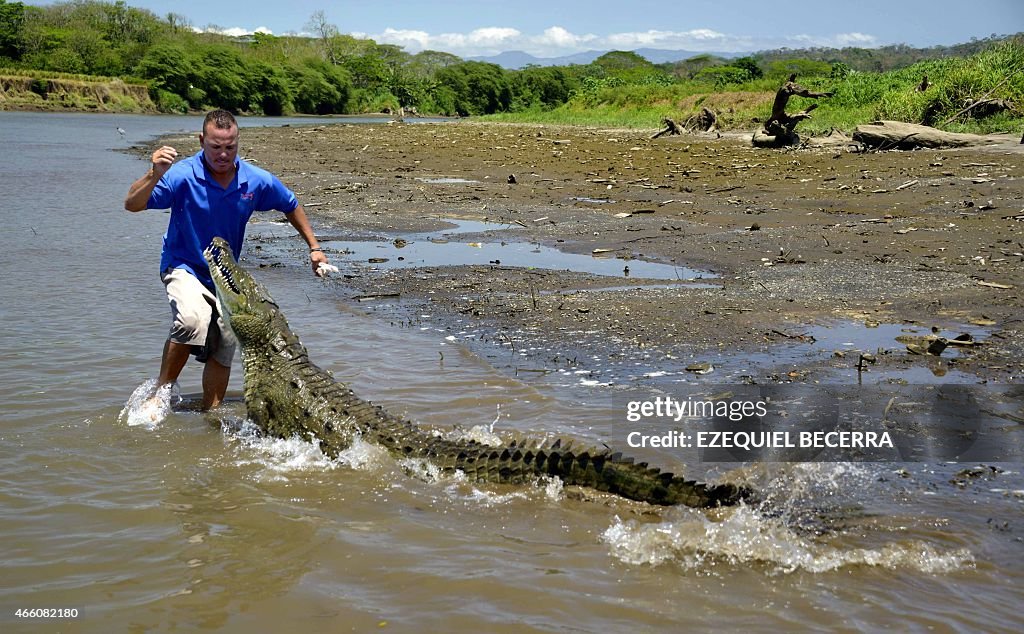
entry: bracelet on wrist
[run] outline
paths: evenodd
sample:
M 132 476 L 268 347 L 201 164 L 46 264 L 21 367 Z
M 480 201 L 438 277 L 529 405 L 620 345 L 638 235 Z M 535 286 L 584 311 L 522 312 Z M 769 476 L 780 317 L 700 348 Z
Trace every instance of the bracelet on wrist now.
M 310 248 L 309 251 L 310 253 L 317 252 L 323 252 L 323 249 L 320 247 L 316 247 L 314 248 Z

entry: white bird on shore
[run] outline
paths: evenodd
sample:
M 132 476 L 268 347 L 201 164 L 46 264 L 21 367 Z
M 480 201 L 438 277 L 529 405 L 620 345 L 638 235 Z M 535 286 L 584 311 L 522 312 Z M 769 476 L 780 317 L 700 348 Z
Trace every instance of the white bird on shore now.
M 126 131 L 122 128 L 118 126 L 116 129 L 122 139 L 126 137 Z

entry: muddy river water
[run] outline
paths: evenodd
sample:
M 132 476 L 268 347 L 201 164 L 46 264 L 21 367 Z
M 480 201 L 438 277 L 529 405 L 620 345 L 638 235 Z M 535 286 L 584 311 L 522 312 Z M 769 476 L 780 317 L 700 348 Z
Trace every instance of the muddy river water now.
M 701 477 L 754 481 L 770 505 L 711 512 L 651 509 L 613 499 L 582 497 L 552 481 L 524 487 L 489 487 L 431 473 L 424 465 L 399 464 L 371 446 L 358 444 L 337 460 L 327 460 L 307 441 L 260 439 L 249 429 L 237 395 L 212 416 L 181 409 L 156 426 L 129 425 L 123 411 L 132 390 L 155 375 L 168 311 L 156 270 L 167 214 L 157 211 L 131 215 L 121 209 L 125 189 L 147 166 L 121 149 L 164 133 L 198 128 L 198 118 L 0 113 L 0 177 L 5 228 L 0 233 L 0 538 L 0 628 L 4 631 L 446 631 L 865 631 L 1021 631 L 1024 600 L 1024 479 L 1019 451 L 1003 462 L 786 462 L 681 464 L 671 450 L 639 450 L 644 459 Z M 352 308 L 337 286 L 310 277 L 298 249 L 273 223 L 259 222 L 250 231 L 268 238 L 260 256 L 248 260 L 257 272 L 319 364 L 352 385 L 358 393 L 425 424 L 575 437 L 596 445 L 611 439 L 621 405 L 613 387 L 570 372 L 510 374 L 427 313 L 404 323 Z M 15 616 L 19 609 L 77 609 L 74 619 Z M 197 367 L 188 367 L 180 382 L 187 399 L 200 388 Z M 1008 444 L 1020 439 L 1015 423 L 1003 420 Z M 238 395 L 240 371 L 230 387 Z

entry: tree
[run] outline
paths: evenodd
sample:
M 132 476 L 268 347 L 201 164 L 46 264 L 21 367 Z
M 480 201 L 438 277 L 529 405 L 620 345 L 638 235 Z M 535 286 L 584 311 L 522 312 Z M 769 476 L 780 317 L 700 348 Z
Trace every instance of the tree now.
M 848 65 L 840 61 L 836 61 L 832 63 L 831 71 L 829 75 L 830 79 L 837 80 L 841 80 L 846 78 L 850 74 L 851 70 Z
M 289 68 L 289 74 L 295 108 L 299 112 L 315 114 L 334 114 L 346 112 L 352 90 L 350 78 L 345 70 L 319 59 L 307 58 Z
M 195 85 L 205 91 L 208 105 L 238 112 L 245 110 L 248 103 L 245 78 L 247 74 L 245 64 L 237 50 L 229 45 L 209 45 L 200 50 Z
M 767 75 L 774 79 L 783 79 L 791 74 L 796 74 L 802 77 L 828 76 L 832 73 L 833 64 L 828 62 L 805 59 L 790 58 L 771 62 L 768 66 L 768 70 Z
M 749 72 L 745 69 L 736 67 L 731 65 L 725 66 L 717 66 L 705 68 L 698 72 L 693 79 L 696 81 L 705 81 L 713 83 L 715 87 L 720 88 L 730 84 L 739 84 L 748 81 L 750 78 Z
M 438 51 L 428 50 L 424 50 L 408 58 L 405 62 L 405 67 L 413 74 L 422 78 L 428 78 L 433 76 L 437 71 L 462 62 L 462 59 L 452 54 Z
M 610 74 L 617 74 L 638 69 L 652 69 L 656 67 L 645 58 L 634 52 L 628 51 L 612 51 L 602 55 L 593 61 L 592 64 L 603 68 Z
M 353 85 L 357 88 L 374 90 L 387 85 L 393 70 L 383 58 L 369 54 L 345 58 L 341 64 L 351 75 Z
M 134 43 L 149 43 L 159 28 L 159 22 L 155 15 L 148 11 L 126 6 L 125 2 L 119 0 L 112 5 L 106 5 L 105 16 L 105 35 L 109 42 L 116 47 L 124 46 Z
M 165 18 L 171 32 L 176 33 L 180 31 L 186 31 L 191 30 L 192 24 L 190 20 L 186 16 L 172 12 L 167 13 Z
M 190 91 L 194 89 L 193 82 L 198 79 L 195 61 L 191 52 L 181 44 L 168 42 L 154 45 L 146 52 L 134 71 L 142 78 L 151 80 L 152 91 L 163 91 L 180 96 L 191 102 Z M 202 102 L 190 104 L 194 109 L 202 106 Z
M 21 33 L 24 24 L 25 6 L 20 2 L 9 3 L 4 0 L 0 0 L 0 57 L 15 60 L 20 57 Z
M 733 60 L 730 65 L 734 67 L 746 70 L 751 80 L 760 79 L 764 74 L 757 62 L 753 57 L 747 56 Z
M 439 85 L 447 86 L 455 95 L 455 112 L 461 116 L 489 114 L 507 111 L 511 103 L 511 92 L 505 71 L 498 65 L 482 62 L 469 61 L 454 65 L 439 71 L 436 78 Z
M 321 39 L 322 44 L 325 57 L 329 62 L 336 65 L 340 63 L 340 53 L 337 49 L 336 40 L 340 33 L 337 27 L 327 21 L 326 15 L 323 10 L 318 10 L 313 13 L 310 18 L 305 27 Z
M 511 85 L 515 107 L 520 108 L 526 108 L 536 105 L 540 105 L 550 108 L 567 102 L 573 90 L 577 87 L 578 83 L 573 76 L 562 67 L 551 67 L 529 66 L 513 74 Z
M 258 60 L 249 61 L 246 71 L 245 79 L 247 86 L 246 92 L 248 99 L 246 110 L 272 116 L 279 116 L 294 108 L 292 100 L 293 95 L 288 76 L 283 69 Z
M 652 84 L 671 83 L 671 78 L 665 71 L 638 54 L 628 51 L 612 51 L 599 57 L 586 67 L 586 73 L 591 76 L 599 78 L 616 78 L 627 84 Z
M 67 47 L 60 47 L 52 51 L 46 58 L 46 69 L 59 72 L 78 74 L 85 72 L 86 68 L 85 63 L 81 56 L 73 50 Z
M 708 67 L 722 64 L 722 60 L 709 54 L 702 54 L 682 61 L 676 62 L 672 71 L 675 76 L 688 79 L 691 79 L 700 71 Z

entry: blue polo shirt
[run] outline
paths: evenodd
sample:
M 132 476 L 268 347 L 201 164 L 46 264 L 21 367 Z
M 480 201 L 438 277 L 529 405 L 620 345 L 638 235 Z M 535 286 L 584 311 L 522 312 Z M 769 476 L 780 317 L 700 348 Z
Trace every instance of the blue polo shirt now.
M 236 258 L 240 257 L 247 222 L 255 211 L 278 210 L 288 214 L 297 208 L 298 202 L 293 192 L 283 185 L 278 178 L 265 170 L 236 159 L 236 176 L 227 188 L 222 187 L 208 171 L 202 151 L 173 165 L 161 178 L 151 193 L 147 205 L 149 209 L 171 209 L 170 221 L 164 238 L 160 268 L 162 272 L 170 268 L 182 268 L 190 272 L 206 286 L 213 289 L 213 282 L 202 253 L 216 235 L 228 241 Z

